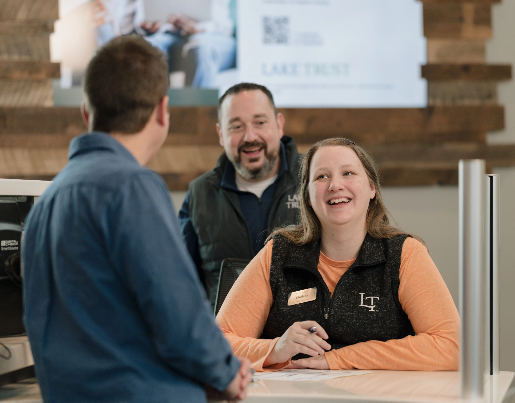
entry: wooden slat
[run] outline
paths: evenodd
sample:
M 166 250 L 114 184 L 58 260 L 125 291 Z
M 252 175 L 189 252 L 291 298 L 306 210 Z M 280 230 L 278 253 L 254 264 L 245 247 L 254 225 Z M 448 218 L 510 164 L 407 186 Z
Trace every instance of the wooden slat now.
M 307 134 L 314 135 L 329 136 L 382 131 L 386 133 L 422 133 L 429 136 L 437 133 L 462 132 L 472 131 L 481 132 L 500 130 L 504 127 L 504 114 L 502 106 L 492 106 L 460 107 L 396 108 L 384 108 L 323 109 L 281 109 L 286 119 L 286 132 L 292 135 L 301 137 Z
M 0 134 L 0 148 L 29 148 L 34 149 L 43 148 L 68 148 L 70 141 L 77 135 L 81 133 L 79 132 L 71 134 L 26 134 L 22 133 L 12 134 Z M 82 131 L 86 130 L 85 125 Z
M 468 131 L 470 132 L 452 133 L 436 133 L 429 136 L 418 133 L 408 134 L 389 133 L 381 132 L 358 133 L 349 137 L 358 144 L 364 146 L 391 143 L 420 142 L 425 144 L 430 143 L 453 142 L 475 142 L 484 143 L 486 140 L 486 132 L 480 132 Z M 85 125 L 82 129 L 72 134 L 46 134 L 42 133 L 22 134 L 24 133 L 10 134 L 4 133 L 0 135 L 0 147 L 7 148 L 25 147 L 28 148 L 42 148 L 67 147 L 72 139 L 77 135 L 85 131 Z M 213 131 L 212 138 L 209 142 L 199 140 L 199 136 L 177 135 L 169 135 L 164 145 L 167 146 L 190 146 L 199 145 L 219 147 L 217 134 Z M 328 137 L 335 137 L 339 135 L 320 136 L 315 134 L 315 135 L 294 136 L 296 140 L 311 144 Z
M 466 2 L 461 3 L 455 2 L 441 2 L 437 3 L 423 3 L 423 12 L 424 34 L 427 38 L 451 38 L 474 39 L 488 39 L 492 37 L 491 18 L 491 6 L 487 4 L 477 4 Z
M 441 39 L 427 38 L 427 63 L 486 63 L 486 53 L 485 42 L 482 40 L 470 40 L 448 39 Z
M 17 35 L 7 34 L 0 34 L 0 60 L 35 60 L 50 61 L 50 55 L 49 34 L 25 35 L 21 33 Z
M 60 78 L 60 64 L 46 61 L 0 61 L 0 79 L 39 79 Z
M 2 0 L 0 8 L 0 20 L 55 20 L 59 19 L 58 6 L 58 0 Z
M 397 144 L 366 147 L 378 164 L 385 186 L 408 186 L 442 184 L 456 184 L 459 159 L 485 158 L 488 167 L 511 166 L 515 165 L 515 145 L 502 145 L 454 144 L 448 143 L 431 145 L 409 144 Z M 190 146 L 184 147 L 168 146 L 161 149 L 150 167 L 163 176 L 172 190 L 185 190 L 190 180 L 215 166 L 216 160 L 221 152 L 221 147 L 207 146 Z M 45 150 L 21 148 L 0 149 L 0 177 L 17 178 L 51 178 L 67 163 L 67 148 L 59 147 Z M 299 151 L 305 152 L 310 144 L 299 144 Z
M 341 109 L 336 108 L 324 109 L 280 109 L 286 120 L 285 133 L 296 137 L 309 136 L 314 139 L 355 134 L 395 133 L 407 140 L 412 134 L 419 140 L 426 138 L 430 140 L 432 136 L 444 136 L 450 133 L 457 133 L 456 137 L 449 137 L 459 142 L 460 133 L 481 133 L 504 129 L 504 107 L 496 105 L 492 106 L 461 107 L 397 108 L 363 108 Z M 56 107 L 52 108 L 0 108 L 0 134 L 78 134 L 86 130 L 78 108 Z M 218 144 L 218 137 L 216 133 L 216 108 L 208 107 L 171 107 L 170 142 L 177 145 L 174 139 L 191 140 L 190 144 Z M 477 140 L 477 134 L 472 136 Z
M 493 81 L 510 80 L 512 77 L 512 70 L 511 65 L 497 65 L 475 64 L 445 64 L 429 64 L 421 66 L 421 77 L 430 80 L 452 80 L 475 81 L 483 80 L 484 81 Z
M 86 130 L 86 128 L 81 116 L 79 107 L 73 108 L 66 108 L 54 107 L 52 108 L 0 108 L 0 134 L 29 134 L 33 133 L 62 134 L 71 134 L 76 135 Z
M 28 35 L 32 35 L 44 33 L 49 34 L 54 32 L 54 20 L 36 20 L 14 21 L 10 21 L 0 20 L 0 33 L 3 34 L 18 35 L 23 34 Z
M 447 81 L 428 81 L 428 106 L 463 105 L 495 105 L 497 102 L 497 84 L 494 82 L 456 81 L 445 80 Z
M 22 80 L 12 80 L 0 79 L 0 106 L 27 107 L 42 106 L 49 107 L 53 105 L 52 90 L 52 80 L 30 80 L 26 81 Z
M 459 172 L 458 168 L 447 167 L 436 168 L 390 167 L 381 168 L 381 186 L 385 187 L 418 186 L 451 185 L 458 185 L 458 180 Z

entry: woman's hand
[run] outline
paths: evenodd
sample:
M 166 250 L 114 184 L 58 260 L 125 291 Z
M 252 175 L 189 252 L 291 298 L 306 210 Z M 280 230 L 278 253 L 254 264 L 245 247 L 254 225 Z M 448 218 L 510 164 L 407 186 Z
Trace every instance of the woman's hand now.
M 287 368 L 296 369 L 321 369 L 326 370 L 330 369 L 330 368 L 324 354 L 311 358 L 307 358 L 296 360 L 291 362 L 291 364 L 287 366 Z
M 263 363 L 263 367 L 285 362 L 297 354 L 302 353 L 314 357 L 325 354 L 325 350 L 330 350 L 331 346 L 323 339 L 329 338 L 324 329 L 316 321 L 304 321 L 302 322 L 297 322 L 292 325 L 288 329 L 278 341 L 272 351 Z M 312 333 L 308 330 L 316 326 L 316 332 Z

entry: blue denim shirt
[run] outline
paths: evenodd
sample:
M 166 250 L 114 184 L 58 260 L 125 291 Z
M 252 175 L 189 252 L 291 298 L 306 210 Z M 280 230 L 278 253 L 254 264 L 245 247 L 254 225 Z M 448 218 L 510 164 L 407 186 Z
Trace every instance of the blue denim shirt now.
M 225 389 L 236 374 L 239 364 L 215 323 L 194 267 L 182 241 L 179 227 L 166 186 L 157 174 L 139 165 L 132 155 L 115 139 L 103 132 L 80 135 L 71 142 L 68 164 L 34 206 L 26 222 L 23 247 L 24 269 L 24 319 L 34 357 L 36 372 L 45 402 L 197 402 L 206 400 L 203 384 L 208 384 L 219 390 Z

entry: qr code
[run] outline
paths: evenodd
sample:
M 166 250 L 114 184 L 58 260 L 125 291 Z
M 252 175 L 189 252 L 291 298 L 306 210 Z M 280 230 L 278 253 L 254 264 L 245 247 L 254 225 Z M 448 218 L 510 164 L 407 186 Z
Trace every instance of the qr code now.
M 263 22 L 264 44 L 288 44 L 289 40 L 289 17 L 263 17 Z

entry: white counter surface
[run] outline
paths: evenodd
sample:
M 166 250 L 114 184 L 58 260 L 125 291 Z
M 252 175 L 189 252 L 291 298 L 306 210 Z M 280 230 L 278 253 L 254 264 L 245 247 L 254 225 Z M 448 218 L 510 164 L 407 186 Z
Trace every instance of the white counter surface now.
M 320 382 L 302 382 L 261 380 L 252 384 L 249 390 L 249 395 L 244 402 L 253 403 L 271 402 L 278 403 L 295 402 L 300 403 L 304 402 L 317 403 L 334 401 L 361 402 L 459 402 L 460 387 L 459 372 L 453 371 L 426 372 L 421 371 L 374 371 L 370 374 L 328 380 Z M 488 395 L 485 401 L 491 403 L 510 402 L 515 392 L 514 372 L 502 372 L 497 376 L 491 377 L 485 388 Z
M 325 403 L 339 401 L 362 403 L 375 403 L 380 402 L 419 403 L 459 402 L 459 372 L 381 371 L 374 371 L 371 374 L 345 378 L 341 378 L 318 382 L 267 381 L 261 380 L 250 385 L 248 397 L 243 401 L 247 403 Z M 510 403 L 515 393 L 515 372 L 502 372 L 497 376 L 491 377 L 485 388 L 488 393 L 484 403 Z M 0 387 L 0 401 L 7 403 L 42 403 L 38 386 L 34 378 L 16 384 Z

